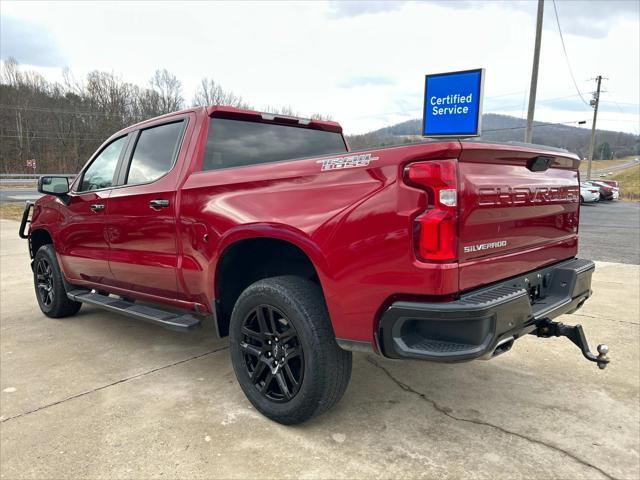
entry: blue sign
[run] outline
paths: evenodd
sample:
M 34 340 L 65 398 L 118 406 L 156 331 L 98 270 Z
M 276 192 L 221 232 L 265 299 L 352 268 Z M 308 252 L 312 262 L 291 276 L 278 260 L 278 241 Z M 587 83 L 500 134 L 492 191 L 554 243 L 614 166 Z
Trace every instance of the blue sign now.
M 482 102 L 484 69 L 439 74 L 426 75 L 423 122 L 423 136 L 435 137 L 456 136 L 479 136 L 481 131 Z

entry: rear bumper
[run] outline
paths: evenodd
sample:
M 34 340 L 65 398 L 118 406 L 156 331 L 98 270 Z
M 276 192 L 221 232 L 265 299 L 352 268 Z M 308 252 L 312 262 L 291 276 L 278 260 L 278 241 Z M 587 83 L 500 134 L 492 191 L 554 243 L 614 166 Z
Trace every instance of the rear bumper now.
M 590 260 L 572 259 L 463 294 L 458 300 L 444 303 L 431 303 L 400 301 L 392 304 L 383 314 L 379 326 L 378 337 L 382 354 L 390 358 L 412 358 L 446 362 L 454 362 L 493 357 L 508 350 L 516 339 L 535 330 L 535 321 L 544 318 L 550 319 L 577 310 L 591 294 L 591 277 L 596 265 Z

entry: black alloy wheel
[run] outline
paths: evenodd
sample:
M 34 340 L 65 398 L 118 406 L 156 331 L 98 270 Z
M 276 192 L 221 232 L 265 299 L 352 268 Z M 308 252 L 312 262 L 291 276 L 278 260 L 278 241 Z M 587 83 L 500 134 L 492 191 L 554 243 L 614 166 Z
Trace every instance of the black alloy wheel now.
M 82 304 L 68 298 L 63 276 L 62 272 L 58 264 L 55 250 L 51 244 L 45 244 L 38 249 L 35 255 L 33 265 L 33 279 L 36 296 L 40 310 L 47 316 L 53 318 L 60 318 L 72 316 L 80 310 Z
M 247 398 L 256 409 L 268 418 L 285 425 L 299 424 L 332 408 L 345 393 L 351 374 L 351 353 L 338 347 L 320 284 L 306 278 L 288 275 L 262 279 L 248 286 L 237 299 L 229 324 L 230 353 L 233 369 L 240 386 Z
M 51 265 L 46 258 L 40 258 L 37 263 L 36 268 L 36 279 L 37 283 L 36 286 L 41 304 L 48 308 L 52 306 L 55 292 L 53 278 L 53 273 Z
M 259 391 L 261 395 L 274 402 L 286 402 L 294 398 L 300 389 L 304 375 L 304 353 L 296 329 L 283 313 L 274 306 L 263 304 L 258 306 L 249 313 L 244 320 L 241 331 L 242 338 L 240 344 L 243 354 L 244 367 L 254 387 Z

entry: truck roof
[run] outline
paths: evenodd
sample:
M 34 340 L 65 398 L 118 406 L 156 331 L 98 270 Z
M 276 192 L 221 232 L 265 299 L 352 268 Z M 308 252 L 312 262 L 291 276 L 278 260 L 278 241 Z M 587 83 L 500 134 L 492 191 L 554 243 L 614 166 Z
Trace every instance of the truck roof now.
M 116 134 L 138 128 L 148 123 L 156 121 L 163 118 L 169 118 L 176 115 L 192 112 L 206 113 L 208 116 L 229 118 L 244 119 L 256 121 L 281 123 L 294 125 L 339 133 L 342 133 L 342 128 L 340 124 L 334 121 L 304 118 L 288 115 L 251 110 L 219 105 L 212 105 L 201 107 L 193 107 L 147 119 L 125 128 Z
M 214 117 L 236 118 L 240 119 L 244 118 L 254 120 L 281 123 L 303 126 L 307 126 L 313 128 L 338 133 L 342 133 L 342 128 L 340 124 L 334 121 L 313 119 L 305 118 L 282 114 L 242 109 L 226 106 L 210 106 L 206 107 L 208 115 Z

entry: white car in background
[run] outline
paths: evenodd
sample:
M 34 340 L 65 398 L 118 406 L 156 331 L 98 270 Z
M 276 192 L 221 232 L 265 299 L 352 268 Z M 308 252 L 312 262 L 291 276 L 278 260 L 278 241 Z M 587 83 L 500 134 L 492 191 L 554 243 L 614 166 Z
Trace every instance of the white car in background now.
M 586 182 L 581 182 L 580 187 L 580 202 L 585 203 L 598 202 L 600 199 L 600 192 L 598 188 Z

